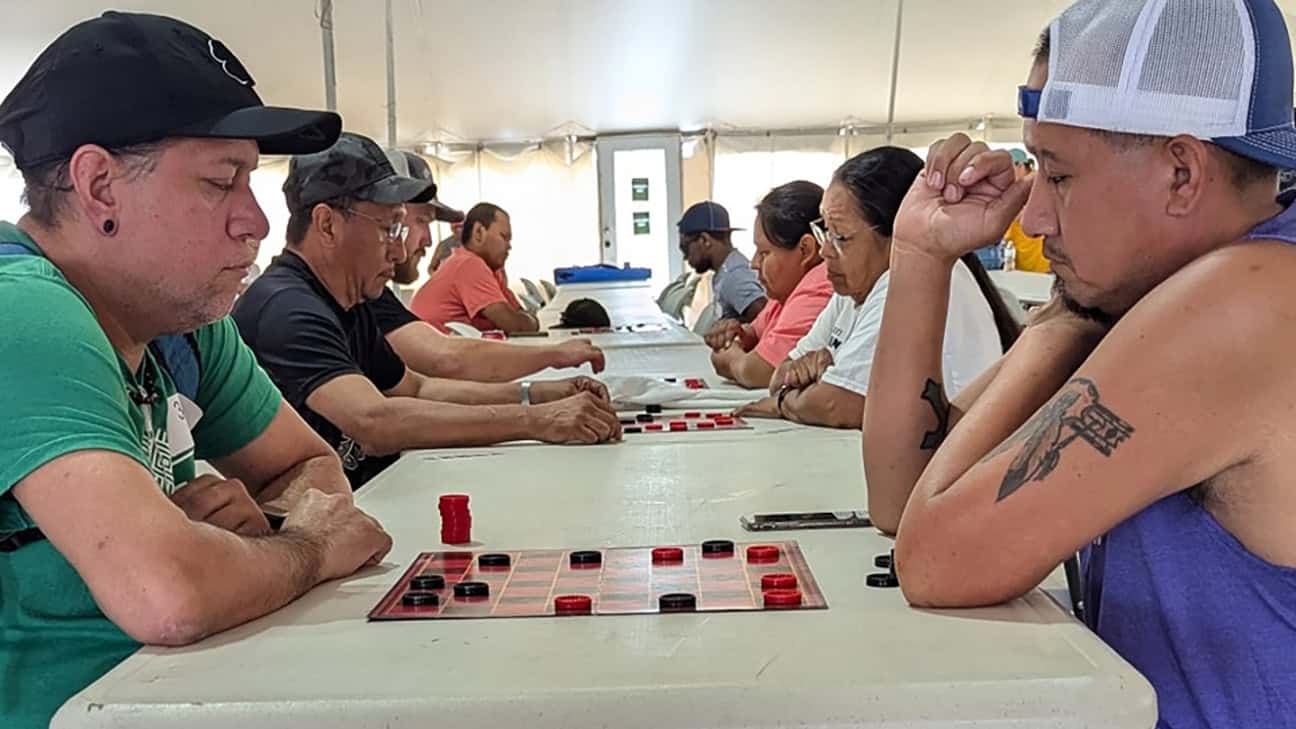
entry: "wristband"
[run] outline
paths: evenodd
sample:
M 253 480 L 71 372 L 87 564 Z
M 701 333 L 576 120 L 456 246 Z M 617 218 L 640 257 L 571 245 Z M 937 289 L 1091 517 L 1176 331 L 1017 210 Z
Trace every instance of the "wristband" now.
M 532 404 L 530 391 L 532 383 L 528 381 L 523 381 L 520 386 L 521 398 L 521 404 L 528 406 Z

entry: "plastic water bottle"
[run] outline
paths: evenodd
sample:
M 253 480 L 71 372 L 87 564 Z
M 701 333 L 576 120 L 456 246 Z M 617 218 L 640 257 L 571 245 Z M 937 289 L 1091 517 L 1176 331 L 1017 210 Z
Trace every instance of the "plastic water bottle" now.
M 1014 271 L 1016 268 L 1016 254 L 1015 247 L 1011 241 L 1003 240 L 1000 245 L 1001 249 L 1002 263 L 1002 270 L 1007 271 Z

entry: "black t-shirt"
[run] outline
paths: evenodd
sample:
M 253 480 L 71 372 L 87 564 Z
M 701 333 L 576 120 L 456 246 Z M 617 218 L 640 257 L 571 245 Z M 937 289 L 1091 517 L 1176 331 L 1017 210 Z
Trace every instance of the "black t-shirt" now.
M 419 321 L 419 318 L 408 309 L 391 289 L 386 288 L 380 298 L 368 302 L 364 305 L 372 311 L 381 332 L 386 335 L 410 323 Z
M 359 374 L 368 378 L 382 392 L 398 385 L 407 370 L 403 362 L 386 341 L 369 306 L 362 304 L 344 311 L 301 258 L 291 251 L 284 251 L 239 299 L 232 314 L 243 338 L 285 398 L 315 430 L 338 452 L 353 488 L 357 488 L 397 459 L 395 455 L 368 457 L 362 448 L 330 421 L 309 408 L 305 402 L 314 390 L 340 375 Z

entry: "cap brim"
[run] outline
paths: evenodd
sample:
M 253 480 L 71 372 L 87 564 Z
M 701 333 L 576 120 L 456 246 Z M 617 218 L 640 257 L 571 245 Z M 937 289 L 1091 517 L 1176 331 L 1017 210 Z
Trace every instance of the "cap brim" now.
M 216 120 L 199 124 L 177 132 L 176 136 L 253 140 L 257 142 L 261 153 L 279 155 L 301 155 L 317 153 L 330 148 L 338 139 L 342 129 L 342 118 L 334 112 L 305 110 L 279 107 L 253 106 L 234 111 Z
M 426 193 L 433 183 L 397 175 L 393 175 L 354 191 L 353 195 L 360 200 L 381 204 L 401 204 L 414 201 Z
M 445 204 L 434 198 L 428 202 L 436 211 L 436 221 L 455 223 L 465 220 L 465 213 Z
M 1279 169 L 1296 169 L 1296 128 L 1286 127 L 1264 131 L 1253 132 L 1243 137 L 1216 138 L 1211 141 L 1221 147 L 1244 157 L 1270 165 Z

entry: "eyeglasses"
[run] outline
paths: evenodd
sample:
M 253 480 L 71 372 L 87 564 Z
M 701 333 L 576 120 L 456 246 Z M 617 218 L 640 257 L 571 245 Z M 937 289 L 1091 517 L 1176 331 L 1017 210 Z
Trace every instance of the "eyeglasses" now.
M 409 227 L 400 222 L 388 223 L 376 217 L 364 213 L 353 208 L 344 208 L 343 210 L 348 213 L 354 214 L 371 221 L 386 229 L 381 231 L 383 235 L 384 239 L 387 243 L 403 242 L 407 239 L 409 232 Z
M 851 240 L 841 236 L 831 234 L 828 230 L 823 217 L 810 221 L 809 225 L 812 235 L 821 248 L 827 246 L 830 242 L 834 249 L 840 254 L 846 248 L 850 246 L 846 244 Z M 868 230 L 878 231 L 878 226 L 867 226 Z

